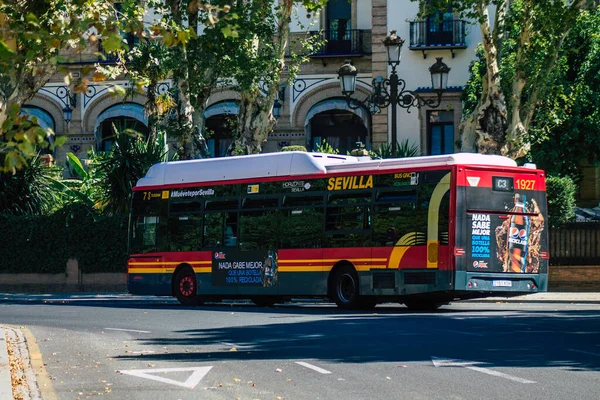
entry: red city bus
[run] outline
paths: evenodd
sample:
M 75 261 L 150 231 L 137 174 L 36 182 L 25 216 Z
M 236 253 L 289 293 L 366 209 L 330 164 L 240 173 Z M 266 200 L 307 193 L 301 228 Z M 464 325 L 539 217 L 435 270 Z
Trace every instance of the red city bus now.
M 509 157 L 475 154 L 458 154 L 382 160 L 303 152 L 282 152 L 267 154 L 162 163 L 153 166 L 134 188 L 130 221 L 128 273 L 128 289 L 131 294 L 175 295 L 182 304 L 192 305 L 229 298 L 248 298 L 258 305 L 266 306 L 296 298 L 329 298 L 343 308 L 363 308 L 390 301 L 399 302 L 416 309 L 433 309 L 454 300 L 493 296 L 513 296 L 547 290 L 548 262 L 547 216 L 544 173 L 530 164 L 520 168 Z

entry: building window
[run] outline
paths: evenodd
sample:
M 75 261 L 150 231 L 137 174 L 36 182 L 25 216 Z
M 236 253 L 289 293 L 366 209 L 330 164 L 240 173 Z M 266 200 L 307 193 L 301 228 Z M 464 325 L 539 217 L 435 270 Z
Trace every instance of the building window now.
M 427 117 L 428 127 L 427 125 L 428 138 L 427 142 L 428 148 L 428 155 L 432 155 L 449 154 L 454 153 L 454 113 L 452 110 L 448 111 L 436 111 L 427 111 Z

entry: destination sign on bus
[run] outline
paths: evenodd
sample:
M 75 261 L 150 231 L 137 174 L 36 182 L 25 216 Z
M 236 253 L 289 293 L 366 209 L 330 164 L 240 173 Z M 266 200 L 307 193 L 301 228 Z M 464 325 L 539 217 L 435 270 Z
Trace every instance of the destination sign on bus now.
M 373 175 L 367 176 L 357 176 L 335 177 L 329 178 L 327 190 L 339 190 L 362 189 L 373 188 Z

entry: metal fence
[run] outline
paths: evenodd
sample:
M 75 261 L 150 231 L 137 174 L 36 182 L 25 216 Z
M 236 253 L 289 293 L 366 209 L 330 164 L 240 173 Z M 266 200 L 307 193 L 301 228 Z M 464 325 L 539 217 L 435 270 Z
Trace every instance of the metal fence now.
M 371 54 L 371 30 L 347 29 L 349 30 L 336 30 L 314 31 L 309 32 L 312 35 L 319 35 L 325 42 L 324 46 L 317 51 L 313 56 L 344 55 L 358 55 Z
M 414 21 L 410 22 L 410 47 L 425 47 L 429 46 L 442 47 L 466 47 L 466 22 L 462 20 L 445 20 L 440 23 L 433 24 L 427 20 L 425 21 Z
M 563 266 L 574 265 L 600 265 L 600 222 L 573 222 L 549 230 L 549 238 L 550 265 L 559 265 Z

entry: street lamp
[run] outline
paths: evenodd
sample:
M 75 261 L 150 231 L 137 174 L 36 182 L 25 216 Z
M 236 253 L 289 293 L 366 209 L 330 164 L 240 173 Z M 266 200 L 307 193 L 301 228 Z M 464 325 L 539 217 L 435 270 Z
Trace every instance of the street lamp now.
M 69 105 L 68 103 L 63 109 L 63 115 L 64 119 L 68 126 L 72 120 L 72 113 L 73 111 Z
M 440 107 L 443 91 L 447 89 L 448 76 L 450 69 L 447 65 L 443 63 L 441 56 L 429 69 L 431 76 L 433 90 L 437 94 L 437 98 L 423 98 L 413 91 L 406 89 L 406 82 L 398 77 L 396 70 L 401 58 L 401 49 L 404 41 L 397 36 L 395 31 L 391 31 L 383 42 L 386 47 L 388 58 L 388 63 L 392 68 L 390 77 L 386 79 L 379 77 L 372 79 L 373 92 L 362 101 L 351 98 L 356 89 L 356 82 L 357 70 L 348 59 L 338 71 L 342 93 L 345 97 L 348 105 L 352 109 L 357 109 L 364 106 L 374 114 L 391 105 L 392 133 L 392 156 L 397 157 L 397 105 L 409 111 L 413 107 L 420 108 L 424 106 L 435 108 Z
M 279 101 L 278 99 L 275 99 L 273 107 L 273 116 L 278 120 L 281 115 L 281 111 L 282 105 Z

